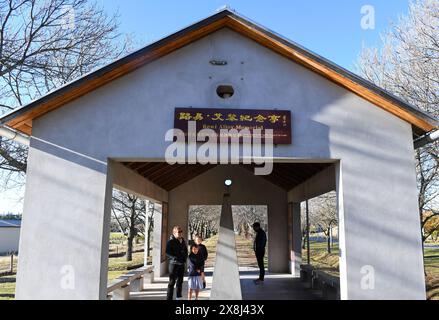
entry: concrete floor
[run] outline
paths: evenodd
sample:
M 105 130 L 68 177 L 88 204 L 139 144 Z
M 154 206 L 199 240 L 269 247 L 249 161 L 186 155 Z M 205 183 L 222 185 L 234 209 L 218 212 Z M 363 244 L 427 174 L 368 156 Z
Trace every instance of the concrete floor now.
M 296 278 L 292 278 L 290 274 L 266 274 L 266 279 L 262 285 L 255 285 L 252 281 L 258 277 L 258 270 L 250 268 L 240 268 L 240 275 L 243 300 L 318 300 L 322 299 L 320 294 L 313 290 L 308 289 L 303 282 Z M 129 295 L 131 300 L 161 300 L 166 299 L 166 294 L 168 279 L 167 277 L 155 278 L 154 283 L 147 285 L 147 289 L 141 292 L 133 292 Z M 212 283 L 212 269 L 206 269 L 206 279 L 207 285 L 206 290 L 200 291 L 199 300 L 208 300 L 210 296 L 210 291 Z M 187 300 L 187 278 L 185 277 L 183 285 L 183 300 Z

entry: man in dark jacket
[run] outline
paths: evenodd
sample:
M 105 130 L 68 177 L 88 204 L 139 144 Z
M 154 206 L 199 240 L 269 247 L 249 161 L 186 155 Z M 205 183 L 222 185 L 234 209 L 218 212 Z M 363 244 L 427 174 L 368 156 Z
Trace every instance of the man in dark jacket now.
M 265 250 L 267 239 L 265 231 L 260 227 L 260 223 L 256 221 L 253 225 L 253 228 L 256 233 L 256 235 L 253 246 L 257 261 L 260 272 L 259 273 L 259 278 L 256 280 L 254 280 L 255 284 L 258 284 L 264 281 L 265 271 L 264 262 Z
M 169 280 L 167 294 L 167 300 L 173 300 L 174 285 L 175 287 L 175 283 L 177 288 L 176 297 L 177 301 L 182 298 L 182 287 L 184 275 L 185 265 L 188 255 L 188 251 L 186 243 L 182 236 L 183 231 L 181 227 L 177 226 L 173 226 L 173 234 L 170 239 L 167 243 L 166 248 L 166 254 L 168 259 L 169 265 Z

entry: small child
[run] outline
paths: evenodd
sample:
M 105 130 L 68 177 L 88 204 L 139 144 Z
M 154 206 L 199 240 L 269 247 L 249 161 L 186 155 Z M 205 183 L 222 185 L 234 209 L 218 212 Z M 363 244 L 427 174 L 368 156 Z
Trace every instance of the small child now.
M 191 252 L 188 259 L 188 300 L 192 300 L 192 292 L 195 291 L 195 300 L 198 300 L 199 291 L 203 288 L 201 273 L 201 269 L 204 263 L 203 257 L 200 254 L 198 245 L 194 244 L 191 247 Z
M 199 234 L 198 233 L 195 237 L 195 242 L 198 246 L 199 250 L 199 254 L 200 254 L 203 260 L 203 264 L 201 268 L 201 275 L 203 283 L 203 289 L 207 288 L 206 287 L 205 273 L 204 271 L 205 263 L 208 257 L 208 252 L 206 246 L 202 244 L 203 239 L 201 235 Z

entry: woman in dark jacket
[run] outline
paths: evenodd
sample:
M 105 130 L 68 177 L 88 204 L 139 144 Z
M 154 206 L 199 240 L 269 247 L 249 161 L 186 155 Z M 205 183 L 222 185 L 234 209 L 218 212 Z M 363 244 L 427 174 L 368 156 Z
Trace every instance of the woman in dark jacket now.
M 204 262 L 203 256 L 200 254 L 198 245 L 191 245 L 191 252 L 188 259 L 188 300 L 192 300 L 192 292 L 195 291 L 195 299 L 198 300 L 199 290 L 203 288 L 203 286 L 201 274 L 201 270 L 203 266 Z

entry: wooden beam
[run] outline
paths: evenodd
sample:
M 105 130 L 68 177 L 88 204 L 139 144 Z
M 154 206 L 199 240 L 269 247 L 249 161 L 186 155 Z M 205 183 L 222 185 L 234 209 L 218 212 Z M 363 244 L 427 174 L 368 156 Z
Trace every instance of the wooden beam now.
M 180 173 L 168 176 L 159 182 L 163 188 L 169 191 L 182 184 L 209 170 L 215 167 L 217 165 L 212 165 L 208 164 L 204 165 L 198 164 L 182 165 Z
M 161 162 L 148 162 L 146 166 L 141 169 L 137 170 L 141 175 L 146 177 L 150 175 L 152 173 L 161 168 L 164 168 L 166 164 L 167 163 Z

